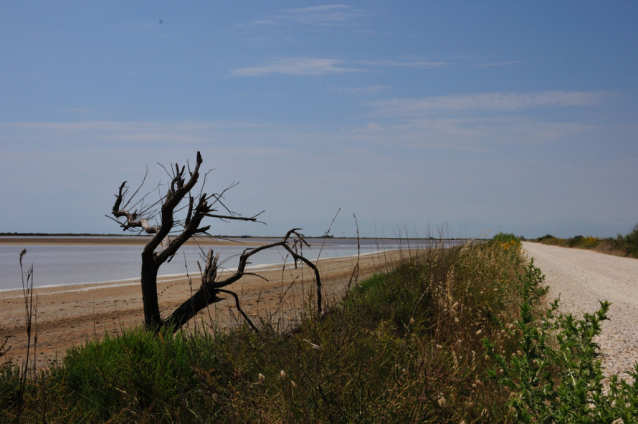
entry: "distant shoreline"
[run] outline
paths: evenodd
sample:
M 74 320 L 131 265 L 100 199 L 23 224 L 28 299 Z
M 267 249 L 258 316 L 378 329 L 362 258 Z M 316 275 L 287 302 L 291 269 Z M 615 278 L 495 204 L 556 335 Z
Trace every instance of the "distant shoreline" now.
M 0 244 L 9 244 L 3 241 L 14 239 L 18 239 L 22 240 L 29 239 L 47 239 L 51 238 L 58 239 L 94 239 L 98 240 L 107 239 L 111 239 L 150 240 L 150 235 L 111 234 L 70 233 L 0 233 Z M 249 239 L 273 239 L 277 240 L 282 238 L 282 235 L 274 236 L 229 235 L 214 235 L 212 240 L 224 241 L 223 239 L 238 241 Z M 402 237 L 358 237 L 362 240 L 439 240 L 439 237 L 412 237 L 408 238 Z M 307 239 L 346 240 L 357 240 L 357 237 L 339 237 L 306 236 Z M 452 237 L 448 237 L 441 240 L 468 240 L 473 238 Z M 199 237 L 198 240 L 211 240 L 211 237 Z
M 148 243 L 151 237 L 125 236 L 26 236 L 0 236 L 0 245 L 57 245 L 72 246 L 77 245 L 81 246 L 86 245 L 98 246 L 103 245 L 119 245 L 123 246 L 138 245 L 142 246 Z M 251 239 L 228 240 L 204 238 L 194 238 L 189 240 L 184 244 L 189 245 L 222 246 L 235 246 L 243 244 L 258 245 L 262 245 L 266 243 L 257 241 L 246 242 Z

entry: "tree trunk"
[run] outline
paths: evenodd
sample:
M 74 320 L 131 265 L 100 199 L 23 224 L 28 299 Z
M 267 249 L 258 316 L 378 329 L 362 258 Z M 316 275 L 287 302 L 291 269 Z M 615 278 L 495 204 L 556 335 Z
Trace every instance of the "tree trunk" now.
M 142 257 L 141 282 L 143 301 L 145 326 L 148 330 L 153 329 L 158 330 L 162 325 L 162 320 L 160 314 L 157 291 L 157 275 L 159 268 L 152 256 L 150 258 L 143 252 Z
M 223 299 L 217 296 L 216 290 L 202 285 L 198 291 L 189 299 L 180 305 L 165 321 L 165 325 L 172 327 L 175 331 L 180 328 L 198 313 L 209 305 L 222 300 Z

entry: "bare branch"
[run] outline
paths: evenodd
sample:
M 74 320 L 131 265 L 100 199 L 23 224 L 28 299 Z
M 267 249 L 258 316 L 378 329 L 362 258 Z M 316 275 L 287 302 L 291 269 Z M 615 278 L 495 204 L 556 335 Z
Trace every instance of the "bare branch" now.
M 135 197 L 144 184 L 147 177 L 148 175 L 149 169 L 147 166 L 146 170 L 145 175 L 140 185 L 122 208 L 123 209 L 127 209 L 127 208 L 129 204 Z
M 192 217 L 193 207 L 194 199 L 189 193 L 189 200 L 188 211 L 186 219 L 184 225 L 187 226 L 189 225 Z
M 319 270 L 313 263 L 303 256 L 297 254 L 288 244 L 284 244 L 284 248 L 286 248 L 295 260 L 299 260 L 303 262 L 307 265 L 314 270 L 315 274 L 316 283 L 317 303 L 317 311 L 319 315 L 322 315 L 322 287 Z
M 257 214 L 255 217 L 250 217 L 232 216 L 228 216 L 212 214 L 206 214 L 206 216 L 214 218 L 231 220 L 238 220 L 249 221 L 256 222 L 256 218 Z
M 241 308 L 238 297 L 234 292 L 227 290 L 221 289 L 216 290 L 219 292 L 230 294 L 234 297 L 238 311 L 239 311 L 250 326 L 256 333 L 259 333 L 259 330 L 257 328 L 248 317 Z
M 151 256 L 157 247 L 164 238 L 171 230 L 174 224 L 173 217 L 174 211 L 184 197 L 193 187 L 196 184 L 199 177 L 199 169 L 202 162 L 201 152 L 197 152 L 197 160 L 191 176 L 188 182 L 184 184 L 184 180 L 180 174 L 176 175 L 171 183 L 171 188 L 167 194 L 161 209 L 161 225 L 156 234 L 146 247 L 143 254 Z M 165 255 L 154 257 L 161 263 L 174 253 L 193 233 L 186 230 L 191 227 L 192 223 L 197 221 L 195 230 L 199 224 L 200 219 L 193 219 L 191 223 L 178 238 L 174 240 L 175 246 L 173 252 L 169 252 Z M 170 246 L 163 247 L 163 251 L 170 250 Z

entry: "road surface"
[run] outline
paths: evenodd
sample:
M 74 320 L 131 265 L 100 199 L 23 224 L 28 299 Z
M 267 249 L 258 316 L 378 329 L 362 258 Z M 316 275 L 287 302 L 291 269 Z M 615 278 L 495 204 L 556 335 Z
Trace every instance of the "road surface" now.
M 533 258 L 535 265 L 541 269 L 550 288 L 549 299 L 560 297 L 561 311 L 581 315 L 586 312 L 592 313 L 600 307 L 599 301 L 606 300 L 611 302 L 609 314 L 610 321 L 603 322 L 603 333 L 597 340 L 601 347 L 603 358 L 603 365 L 606 375 L 620 374 L 625 377 L 624 371 L 631 369 L 638 360 L 638 259 L 617 257 L 587 250 L 544 245 L 539 243 L 523 242 L 523 248 L 529 258 Z

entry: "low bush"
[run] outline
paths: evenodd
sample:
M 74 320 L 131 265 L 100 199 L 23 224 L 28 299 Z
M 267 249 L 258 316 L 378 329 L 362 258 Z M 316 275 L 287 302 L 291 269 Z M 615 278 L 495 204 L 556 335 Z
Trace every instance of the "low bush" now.
M 502 243 L 509 243 L 514 242 L 519 243 L 521 242 L 521 238 L 511 233 L 506 233 L 500 232 L 495 235 L 492 239 L 493 242 Z
M 491 379 L 499 383 L 509 395 L 509 414 L 513 422 L 530 423 L 638 423 L 638 363 L 630 374 L 634 379 L 633 385 L 612 375 L 608 389 L 603 384 L 603 375 L 599 358 L 599 347 L 593 339 L 601 333 L 601 322 L 608 319 L 609 302 L 600 302 L 600 309 L 593 314 L 585 314 L 581 320 L 570 314 L 557 314 L 558 301 L 554 301 L 548 309 L 539 308 L 541 300 L 547 292 L 547 288 L 542 286 L 543 275 L 532 263 L 524 267 L 524 272 L 517 276 L 516 282 L 521 298 L 519 317 L 515 323 L 504 326 L 505 337 L 513 337 L 516 341 L 516 352 L 509 354 L 499 352 L 492 341 L 484 340 L 488 356 L 493 359 L 494 365 L 488 372 Z
M 566 239 L 556 238 L 550 234 L 537 238 L 535 241 L 545 244 L 566 247 L 592 249 L 605 253 L 609 253 L 621 256 L 626 256 L 638 258 L 638 222 L 631 232 L 625 236 L 618 234 L 616 238 L 606 238 L 602 239 L 597 237 L 580 235 Z

